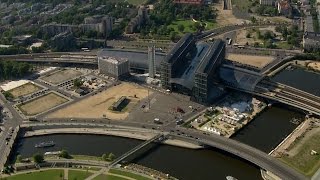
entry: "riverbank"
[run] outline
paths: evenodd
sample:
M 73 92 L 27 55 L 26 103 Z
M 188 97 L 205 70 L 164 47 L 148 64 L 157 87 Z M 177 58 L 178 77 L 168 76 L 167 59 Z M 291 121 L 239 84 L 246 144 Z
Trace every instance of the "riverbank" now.
M 314 175 L 315 173 L 320 167 L 319 155 L 320 149 L 319 142 L 320 144 L 320 120 L 312 118 L 307 120 L 303 123 L 280 144 L 275 150 L 271 152 L 271 155 L 277 158 L 295 169 L 300 172 L 310 177 Z
M 141 132 L 137 130 L 133 131 L 132 131 L 128 129 L 121 129 L 113 130 L 115 129 L 97 128 L 60 128 L 58 129 L 45 129 L 29 131 L 25 132 L 24 136 L 23 134 L 23 138 L 25 138 L 35 136 L 42 136 L 52 134 L 89 134 L 100 135 L 115 136 L 129 138 L 141 140 L 146 140 L 150 139 L 160 132 L 152 131 L 154 132 L 147 131 Z M 183 148 L 194 149 L 199 149 L 203 148 L 203 147 L 197 144 L 177 139 L 168 139 L 162 142 L 164 144 L 181 147 Z

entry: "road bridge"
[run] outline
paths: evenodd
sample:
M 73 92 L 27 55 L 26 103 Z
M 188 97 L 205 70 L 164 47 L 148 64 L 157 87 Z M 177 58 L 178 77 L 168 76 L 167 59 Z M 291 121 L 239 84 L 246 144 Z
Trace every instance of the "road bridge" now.
M 278 160 L 257 149 L 250 146 L 231 139 L 215 135 L 205 135 L 198 131 L 190 129 L 183 128 L 179 128 L 179 131 L 184 133 L 188 135 L 189 137 L 178 135 L 172 135 L 175 136 L 179 136 L 179 137 L 196 141 L 200 144 L 204 145 L 208 145 L 215 148 L 219 149 L 237 156 L 250 162 L 264 169 L 273 173 L 282 179 L 291 180 L 298 180 L 307 179 L 306 177 L 292 169 Z
M 140 149 L 162 137 L 164 138 L 167 136 L 176 137 L 182 140 L 197 142 L 197 144 L 208 145 L 235 155 L 248 161 L 268 171 L 272 172 L 283 179 L 289 180 L 294 179 L 305 179 L 305 177 L 284 164 L 265 153 L 248 145 L 242 143 L 234 140 L 219 136 L 215 135 L 205 135 L 200 132 L 193 129 L 188 129 L 180 127 L 173 127 L 164 127 L 163 131 L 166 133 L 164 134 L 158 130 L 159 134 L 139 145 L 126 153 L 120 157 L 113 161 L 113 166 L 114 165 L 120 162 L 124 159 Z M 110 126 L 120 125 L 125 128 L 125 123 L 128 124 L 127 128 L 141 128 L 141 124 L 136 123 L 132 123 L 129 121 L 112 121 L 108 122 L 109 127 Z M 66 127 L 70 126 L 75 127 L 78 123 L 71 123 L 67 124 L 69 120 L 67 120 L 64 122 L 59 122 Z M 46 122 L 44 127 L 48 128 L 50 125 L 55 126 L 60 123 L 52 123 Z M 35 126 L 39 124 L 39 126 L 44 125 L 43 123 L 36 123 L 32 123 L 29 125 Z M 109 166 L 106 165 L 106 168 L 100 173 L 106 172 Z M 83 123 L 82 122 L 83 126 L 87 126 L 91 123 Z M 165 132 L 169 132 L 171 130 L 170 134 Z M 180 134 L 186 134 L 184 135 L 177 135 Z M 103 126 L 103 124 L 100 125 Z

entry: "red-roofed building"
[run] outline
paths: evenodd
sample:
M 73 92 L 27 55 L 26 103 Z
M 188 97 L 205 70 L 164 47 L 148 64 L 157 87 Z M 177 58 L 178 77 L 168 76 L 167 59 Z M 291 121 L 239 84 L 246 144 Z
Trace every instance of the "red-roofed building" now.
M 289 1 L 287 0 L 280 0 L 277 4 L 277 8 L 279 13 L 283 15 L 287 16 L 291 13 L 292 9 L 292 8 Z
M 174 0 L 174 3 L 185 4 L 194 4 L 199 5 L 204 4 L 204 0 Z

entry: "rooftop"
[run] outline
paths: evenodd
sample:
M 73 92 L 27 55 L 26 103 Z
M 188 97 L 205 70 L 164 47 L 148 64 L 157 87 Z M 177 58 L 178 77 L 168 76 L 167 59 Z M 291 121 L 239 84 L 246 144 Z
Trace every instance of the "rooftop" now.
M 99 60 L 100 60 L 114 64 L 118 64 L 128 61 L 128 59 L 126 58 L 113 57 L 107 56 L 101 56 L 100 58 L 99 56 Z
M 207 73 L 213 67 L 216 62 L 217 57 L 215 57 L 220 51 L 224 44 L 222 40 L 218 39 L 214 41 L 209 48 L 209 49 L 206 54 L 202 59 L 201 62 L 198 67 L 197 70 L 198 73 Z M 214 58 L 214 60 L 210 60 L 213 58 Z

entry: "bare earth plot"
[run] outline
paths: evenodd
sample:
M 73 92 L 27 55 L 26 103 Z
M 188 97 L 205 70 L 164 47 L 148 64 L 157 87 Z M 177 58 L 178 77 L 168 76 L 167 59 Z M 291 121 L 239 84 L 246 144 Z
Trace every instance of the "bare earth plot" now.
M 135 85 L 127 83 L 123 83 L 112 87 L 102 92 L 84 99 L 63 109 L 61 109 L 51 114 L 49 114 L 48 118 L 102 118 L 104 114 L 108 118 L 115 120 L 121 120 L 126 118 L 129 114 L 133 107 L 141 100 L 148 96 L 148 90 L 142 87 Z M 126 107 L 127 111 L 123 112 L 115 112 L 108 109 L 112 104 L 118 100 L 121 96 L 125 96 L 130 99 L 130 103 Z M 150 96 L 152 93 L 150 91 Z
M 62 104 L 68 101 L 69 100 L 52 92 L 50 93 L 25 103 L 18 106 L 19 108 L 25 115 L 30 116 L 38 114 L 49 110 L 50 109 Z
M 43 88 L 36 85 L 29 82 L 29 83 L 22 85 L 11 90 L 8 91 L 13 95 L 14 99 L 15 98 L 22 96 L 23 96 L 34 93 L 34 92 L 38 91 Z
M 218 17 L 217 15 L 216 21 L 219 27 L 220 26 L 224 26 L 232 24 L 240 24 L 244 21 L 242 19 L 238 19 L 232 14 L 232 10 L 223 10 L 223 5 L 222 1 L 219 1 L 219 3 L 215 3 L 214 6 L 217 10 Z
M 258 68 L 262 68 L 266 66 L 266 65 L 270 63 L 275 59 L 271 56 L 256 56 L 252 55 L 234 54 L 228 54 L 226 58 L 226 59 L 248 65 L 254 66 Z
M 56 71 L 50 74 L 44 76 L 39 79 L 41 79 L 52 84 L 57 85 L 68 80 L 70 80 L 78 76 L 81 76 L 82 74 L 82 73 L 76 70 L 70 69 L 66 69 L 64 70 Z

